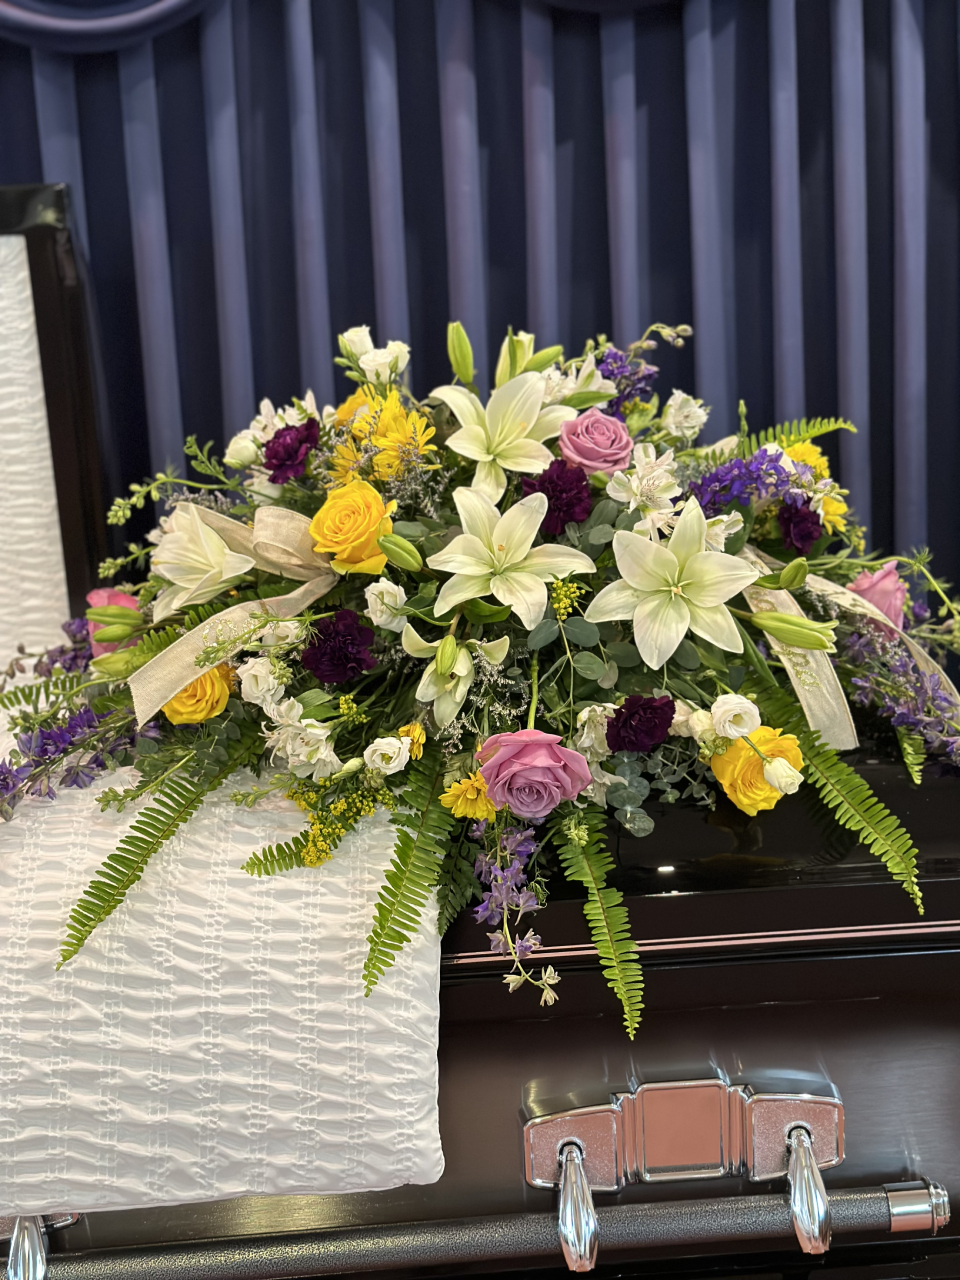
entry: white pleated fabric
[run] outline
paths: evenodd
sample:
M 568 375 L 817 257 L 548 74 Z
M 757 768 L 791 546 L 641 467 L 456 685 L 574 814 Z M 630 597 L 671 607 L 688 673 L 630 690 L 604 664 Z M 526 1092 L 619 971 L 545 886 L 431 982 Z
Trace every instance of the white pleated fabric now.
M 5 667 L 20 642 L 33 651 L 63 642 L 60 626 L 70 616 L 47 416 L 26 241 L 22 235 L 0 236 L 0 509 L 3 519 L 4 555 L 0 586 L 0 668 Z
M 436 1181 L 443 1169 L 437 1113 L 438 940 L 433 913 L 370 998 L 364 999 L 361 972 L 378 889 L 393 848 L 393 829 L 384 813 L 365 819 L 326 865 L 256 881 L 239 869 L 251 852 L 301 831 L 304 818 L 285 800 L 266 811 L 238 809 L 229 799 L 239 774 L 149 863 L 142 881 L 68 966 L 53 971 L 69 909 L 134 817 L 98 811 L 96 791 L 64 791 L 55 802 L 25 801 L 11 823 L 0 824 L 0 1215 L 164 1205 L 245 1195 L 341 1193 Z M 130 782 L 122 770 L 102 785 Z

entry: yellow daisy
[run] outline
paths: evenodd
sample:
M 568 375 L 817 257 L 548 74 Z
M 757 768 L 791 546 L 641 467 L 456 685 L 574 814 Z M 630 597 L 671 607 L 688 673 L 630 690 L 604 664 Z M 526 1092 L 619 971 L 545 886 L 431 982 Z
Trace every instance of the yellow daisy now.
M 849 510 L 848 505 L 841 497 L 833 495 L 825 495 L 822 499 L 819 511 L 821 522 L 827 533 L 844 532 L 847 524 L 846 516 Z
M 786 454 L 794 461 L 811 467 L 817 480 L 829 478 L 829 461 L 821 449 L 810 441 L 803 441 L 786 449 Z
M 477 820 L 492 819 L 496 813 L 496 808 L 487 796 L 485 780 L 479 770 L 474 773 L 450 785 L 440 798 L 441 805 L 452 810 L 454 817 Z

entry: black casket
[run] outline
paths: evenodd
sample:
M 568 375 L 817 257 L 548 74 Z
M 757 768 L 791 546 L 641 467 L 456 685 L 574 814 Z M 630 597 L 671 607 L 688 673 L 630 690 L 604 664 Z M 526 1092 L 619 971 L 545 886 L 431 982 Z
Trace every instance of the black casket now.
M 619 840 L 617 885 L 626 895 L 646 974 L 645 1017 L 633 1043 L 624 1034 L 619 1006 L 601 975 L 578 902 L 556 900 L 537 918 L 545 959 L 561 975 L 559 1003 L 543 1010 L 527 987 L 510 997 L 502 983 L 503 961 L 488 951 L 484 931 L 466 912 L 444 939 L 439 1107 L 447 1170 L 437 1184 L 379 1193 L 309 1198 L 252 1198 L 172 1209 L 98 1213 L 50 1231 L 50 1279 L 124 1280 L 145 1274 L 189 1280 L 375 1272 L 404 1275 L 544 1270 L 567 1273 L 558 1235 L 558 1183 L 563 1175 L 564 1228 L 570 1262 L 588 1267 L 594 1226 L 599 1237 L 598 1272 L 657 1277 L 807 1277 L 827 1272 L 851 1280 L 960 1276 L 960 1223 L 949 1223 L 949 1200 L 960 1200 L 960 865 L 956 778 L 931 776 L 916 790 L 899 767 L 863 759 L 859 768 L 918 841 L 926 911 L 922 918 L 879 862 L 840 831 L 822 830 L 800 800 L 752 821 L 728 806 L 713 814 L 670 810 L 648 838 Z

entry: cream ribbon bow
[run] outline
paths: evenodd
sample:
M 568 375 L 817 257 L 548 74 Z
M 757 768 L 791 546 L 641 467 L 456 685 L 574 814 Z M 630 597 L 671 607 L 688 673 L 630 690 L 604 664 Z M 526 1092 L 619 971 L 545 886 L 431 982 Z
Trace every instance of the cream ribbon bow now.
M 221 612 L 175 641 L 128 678 L 138 725 L 145 723 L 180 691 L 219 664 L 197 665 L 198 656 L 215 635 L 216 641 L 229 640 L 231 633 L 242 638 L 255 614 L 268 614 L 278 617 L 293 617 L 329 591 L 339 579 L 325 555 L 315 552 L 308 518 L 285 508 L 264 505 L 256 510 L 253 527 L 206 508 L 195 508 L 206 525 L 219 535 L 231 550 L 252 557 L 257 567 L 284 577 L 305 582 L 303 586 L 285 595 L 242 603 Z M 243 645 L 240 641 L 226 649 L 229 657 Z

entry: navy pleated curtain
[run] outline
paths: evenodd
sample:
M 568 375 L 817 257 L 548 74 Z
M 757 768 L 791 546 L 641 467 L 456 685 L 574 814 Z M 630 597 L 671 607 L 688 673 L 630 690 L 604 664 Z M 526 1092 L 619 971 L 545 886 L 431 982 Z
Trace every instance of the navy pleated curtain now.
M 450 317 L 466 323 L 484 379 L 508 323 L 575 350 L 600 331 L 625 345 L 653 319 L 695 325 L 686 351 L 661 351 L 662 389 L 692 388 L 712 406 L 712 438 L 735 431 L 740 397 L 755 428 L 794 417 L 845 414 L 862 430 L 833 444 L 835 468 L 882 547 L 932 546 L 945 576 L 960 578 L 960 130 L 957 0 L 562 0 L 141 0 L 103 10 L 133 15 L 120 35 L 80 33 L 91 4 L 17 0 L 0 15 L 0 183 L 69 182 L 96 293 L 108 395 L 108 481 L 116 488 L 179 456 L 185 434 L 221 441 L 246 424 L 262 395 L 282 403 L 309 385 L 322 401 L 343 393 L 329 365 L 337 330 L 369 321 L 380 344 L 397 337 L 411 342 L 413 384 L 421 394 L 448 378 L 444 333 Z M 138 8 L 164 19 L 137 29 Z

